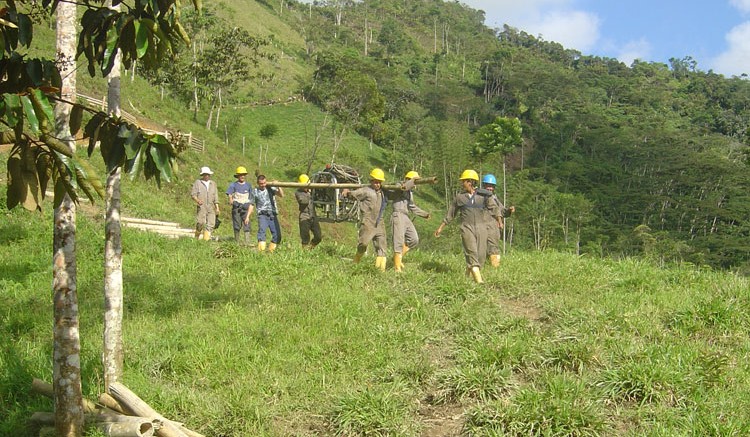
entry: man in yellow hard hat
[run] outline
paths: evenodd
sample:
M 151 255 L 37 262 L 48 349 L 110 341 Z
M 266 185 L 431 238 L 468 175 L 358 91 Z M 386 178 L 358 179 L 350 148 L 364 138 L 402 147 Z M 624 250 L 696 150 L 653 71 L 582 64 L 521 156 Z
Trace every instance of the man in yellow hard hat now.
M 299 207 L 299 227 L 302 246 L 312 249 L 322 241 L 322 237 L 321 228 L 316 213 L 311 194 L 311 189 L 304 187 L 300 187 L 295 193 L 295 197 Z M 308 174 L 300 174 L 298 178 L 298 183 L 307 185 L 310 181 Z M 312 232 L 312 241 L 309 237 Z
M 249 221 L 245 224 L 244 219 L 250 206 L 252 186 L 246 179 L 247 173 L 245 166 L 238 166 L 234 174 L 236 181 L 232 182 L 227 189 L 226 193 L 231 210 L 232 221 L 235 241 L 240 244 L 240 231 L 244 229 L 244 240 L 245 244 L 249 244 L 251 240 L 250 234 L 251 230 Z
M 375 267 L 385 272 L 386 265 L 387 241 L 384 220 L 384 212 L 387 204 L 387 200 L 381 188 L 385 178 L 383 170 L 375 167 L 370 173 L 370 185 L 352 191 L 345 189 L 341 191 L 342 196 L 357 199 L 360 211 L 360 225 L 357 249 L 353 262 L 359 263 L 366 250 L 371 241 L 376 251 L 376 258 Z
M 392 201 L 393 210 L 391 218 L 391 225 L 394 255 L 394 268 L 397 272 L 401 272 L 403 268 L 403 256 L 411 249 L 417 246 L 419 242 L 419 237 L 415 227 L 409 216 L 410 213 L 426 219 L 430 219 L 430 213 L 421 209 L 414 203 L 412 190 L 416 187 L 415 181 L 420 177 L 417 171 L 408 171 L 405 176 L 405 180 L 402 184 L 402 190 L 390 191 L 388 196 Z
M 195 237 L 200 240 L 210 240 L 212 232 L 214 228 L 217 216 L 219 212 L 219 203 L 217 187 L 216 183 L 210 179 L 213 172 L 209 167 L 205 166 L 200 169 L 200 178 L 195 181 L 191 188 L 191 198 L 196 204 L 196 220 Z
M 477 283 L 482 283 L 483 279 L 480 270 L 486 260 L 487 250 L 487 213 L 497 222 L 497 226 L 500 227 L 502 218 L 497 204 L 488 197 L 478 194 L 476 186 L 480 180 L 476 171 L 469 169 L 463 172 L 459 178 L 464 192 L 455 196 L 444 219 L 435 232 L 434 236 L 439 237 L 445 225 L 449 223 L 457 216 L 459 217 L 462 242 L 468 272 Z

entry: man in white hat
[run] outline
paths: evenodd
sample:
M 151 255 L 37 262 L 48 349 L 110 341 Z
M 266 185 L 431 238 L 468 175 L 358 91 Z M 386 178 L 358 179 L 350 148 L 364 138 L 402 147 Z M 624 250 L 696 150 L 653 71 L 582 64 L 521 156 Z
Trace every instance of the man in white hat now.
M 205 166 L 200 169 L 200 178 L 195 181 L 191 189 L 191 197 L 197 206 L 195 237 L 200 240 L 210 240 L 211 236 L 219 209 L 218 192 L 216 183 L 210 179 L 213 173 L 209 167 Z

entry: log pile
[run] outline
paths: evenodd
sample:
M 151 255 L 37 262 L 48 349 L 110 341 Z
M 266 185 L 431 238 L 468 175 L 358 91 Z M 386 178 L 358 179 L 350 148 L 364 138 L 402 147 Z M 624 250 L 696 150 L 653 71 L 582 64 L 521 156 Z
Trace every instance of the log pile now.
M 112 383 L 110 387 L 110 394 L 104 393 L 100 395 L 97 403 L 84 399 L 85 422 L 87 426 L 95 427 L 110 437 L 204 437 L 203 435 L 187 428 L 181 423 L 165 418 L 148 404 L 121 383 Z M 31 418 L 31 422 L 41 427 L 54 427 L 54 413 L 44 412 L 34 412 Z M 52 398 L 54 394 L 52 385 L 35 378 L 32 382 L 32 391 L 39 394 Z

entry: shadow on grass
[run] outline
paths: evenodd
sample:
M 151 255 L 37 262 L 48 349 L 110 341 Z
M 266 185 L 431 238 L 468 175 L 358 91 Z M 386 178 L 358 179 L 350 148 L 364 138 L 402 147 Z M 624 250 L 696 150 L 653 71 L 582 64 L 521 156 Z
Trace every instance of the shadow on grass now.
M 0 269 L 3 279 L 19 283 L 23 283 L 29 274 L 39 269 L 32 264 L 27 262 L 8 262 L 0 264 Z
M 453 269 L 449 266 L 445 264 L 433 261 L 420 262 L 419 266 L 420 270 L 433 272 L 438 273 L 452 273 Z
M 0 246 L 12 243 L 26 239 L 29 236 L 25 228 L 17 224 L 7 224 L 0 227 Z
M 32 393 L 30 389 L 34 377 L 40 377 L 40 375 L 32 375 L 29 370 L 29 366 L 22 358 L 22 354 L 17 352 L 15 345 L 1 343 L 0 362 L 4 362 L 4 371 L 0 373 L 0 417 L 4 417 L 0 424 L 0 435 L 15 436 L 31 436 L 38 433 L 38 428 L 31 425 L 29 419 L 34 411 L 53 411 L 53 400 Z

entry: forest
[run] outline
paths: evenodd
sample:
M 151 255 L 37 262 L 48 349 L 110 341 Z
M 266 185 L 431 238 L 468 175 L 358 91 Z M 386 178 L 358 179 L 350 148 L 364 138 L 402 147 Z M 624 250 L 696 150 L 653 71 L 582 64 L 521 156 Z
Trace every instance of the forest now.
M 553 249 L 584 255 L 621 257 L 646 256 L 661 262 L 685 262 L 744 272 L 750 271 L 750 200 L 748 190 L 750 84 L 746 76 L 729 78 L 701 68 L 689 54 L 675 54 L 668 64 L 636 61 L 630 66 L 614 59 L 591 56 L 511 27 L 492 29 L 484 26 L 484 13 L 455 2 L 436 0 L 328 0 L 305 3 L 289 0 L 233 0 L 219 4 L 205 4 L 201 13 L 186 5 L 179 18 L 192 44 L 175 44 L 172 55 L 135 63 L 132 68 L 166 93 L 182 102 L 204 126 L 237 141 L 243 135 L 236 120 L 223 118 L 222 109 L 261 102 L 304 99 L 330 114 L 324 127 L 333 134 L 333 159 L 347 159 L 346 135 L 357 133 L 387 153 L 386 162 L 376 163 L 396 175 L 411 169 L 442 178 L 441 193 L 448 199 L 457 185 L 456 177 L 465 168 L 498 175 L 506 186 L 504 202 L 517 206 L 517 218 L 506 239 L 513 247 L 542 250 Z M 505 144 L 499 128 L 496 136 L 486 134 L 511 119 L 520 122 L 521 140 Z

